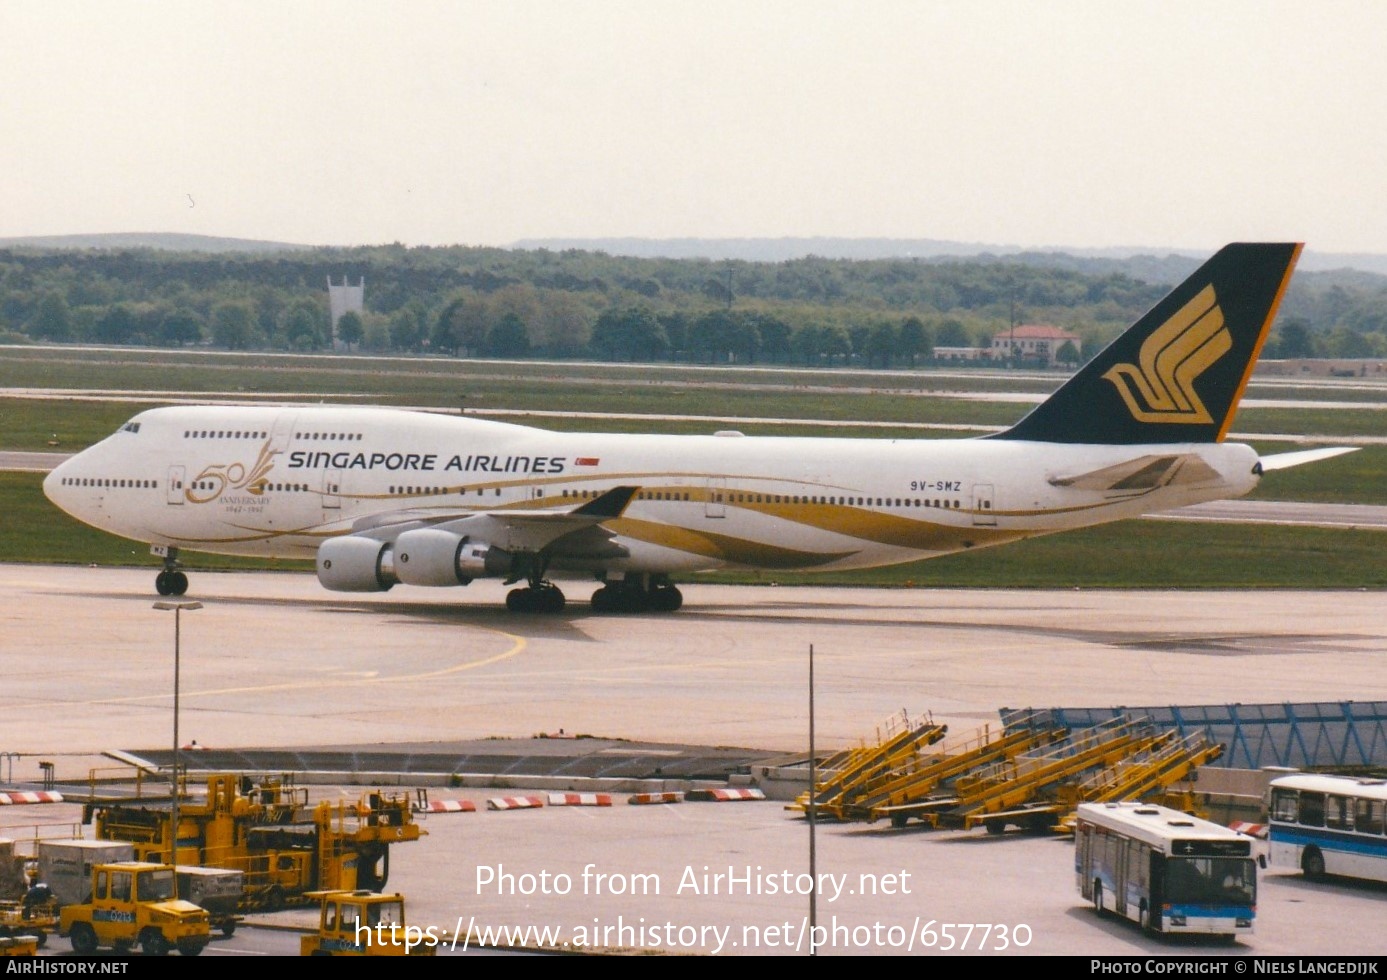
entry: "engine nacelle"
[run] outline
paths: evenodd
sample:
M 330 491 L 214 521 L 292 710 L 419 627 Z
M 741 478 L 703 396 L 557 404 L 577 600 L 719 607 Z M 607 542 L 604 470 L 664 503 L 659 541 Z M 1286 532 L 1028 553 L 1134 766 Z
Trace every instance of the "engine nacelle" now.
M 317 576 L 324 587 L 331 590 L 349 592 L 374 592 L 387 591 L 399 581 L 394 569 L 391 543 L 356 535 L 348 535 L 326 540 L 318 549 L 316 559 Z
M 474 578 L 487 574 L 487 553 L 491 550 L 490 545 L 446 531 L 429 528 L 423 528 L 400 533 L 395 542 L 395 570 L 400 581 L 412 585 L 436 587 L 466 585 Z

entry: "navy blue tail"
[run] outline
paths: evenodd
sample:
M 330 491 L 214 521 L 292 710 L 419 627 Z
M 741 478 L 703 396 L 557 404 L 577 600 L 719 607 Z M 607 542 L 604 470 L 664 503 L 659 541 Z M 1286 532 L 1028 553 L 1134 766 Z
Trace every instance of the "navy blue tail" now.
M 1296 243 L 1237 243 L 1224 247 L 1015 426 L 987 438 L 1064 443 L 1125 444 L 1219 442 L 1225 437 L 1303 246 Z

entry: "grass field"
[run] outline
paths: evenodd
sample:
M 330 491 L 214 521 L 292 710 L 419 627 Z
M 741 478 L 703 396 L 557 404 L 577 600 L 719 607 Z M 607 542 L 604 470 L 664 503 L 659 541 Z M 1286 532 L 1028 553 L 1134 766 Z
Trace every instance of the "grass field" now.
M 960 397 L 964 392 L 1041 396 L 1063 384 L 1064 376 L 1019 373 L 1014 377 L 980 372 L 894 372 L 716 369 L 661 365 L 646 368 L 582 363 L 566 364 L 425 359 L 243 355 L 133 350 L 113 352 L 0 349 L 0 387 L 246 398 L 286 398 L 291 391 L 300 399 L 418 406 L 444 410 L 502 409 L 906 423 L 1003 427 L 1020 419 L 1030 404 Z M 1358 384 L 1335 386 L 1327 382 L 1307 387 L 1252 385 L 1252 394 L 1308 402 L 1304 408 L 1244 408 L 1235 421 L 1234 429 L 1245 433 L 1368 436 L 1387 434 L 1387 387 Z M 7 424 L 0 428 L 0 448 L 40 448 L 58 427 L 19 423 L 12 438 Z M 1360 407 L 1327 409 L 1311 403 L 1329 401 L 1348 404 L 1366 399 Z M 71 438 L 80 444 L 86 433 L 74 431 Z M 113 414 L 133 414 L 134 405 Z M 69 415 L 54 422 L 79 421 Z

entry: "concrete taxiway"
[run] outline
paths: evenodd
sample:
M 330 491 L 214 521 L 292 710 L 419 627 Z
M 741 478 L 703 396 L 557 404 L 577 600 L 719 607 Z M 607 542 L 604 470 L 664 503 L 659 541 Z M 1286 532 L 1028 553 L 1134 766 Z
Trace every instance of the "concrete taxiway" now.
M 768 754 L 803 752 L 808 740 L 808 648 L 814 648 L 816 739 L 821 750 L 871 740 L 886 719 L 929 714 L 959 735 L 996 722 L 999 708 L 1387 699 L 1387 596 L 1376 592 L 1097 592 L 685 586 L 686 607 L 673 615 L 596 616 L 578 602 L 559 617 L 506 614 L 500 585 L 348 597 L 323 592 L 311 574 L 205 573 L 192 570 L 189 596 L 204 606 L 180 616 L 181 739 L 214 748 L 383 748 L 563 732 L 614 739 L 745 748 Z M 395 848 L 389 885 L 409 895 L 414 923 L 438 928 L 554 926 L 562 942 L 686 952 L 805 953 L 807 827 L 775 802 L 609 807 L 487 812 L 485 799 L 525 789 L 519 778 L 502 788 L 456 790 L 480 804 L 476 813 L 431 816 L 425 841 Z M 1257 933 L 1232 947 L 1163 942 L 1112 920 L 1096 921 L 1073 887 L 1072 845 L 1061 839 L 821 823 L 817 835 L 817 868 L 845 889 L 816 910 L 831 953 L 940 952 L 942 923 L 994 925 L 954 953 L 1164 955 L 1221 953 L 1387 955 L 1380 923 L 1387 889 L 1314 883 L 1280 871 L 1264 874 Z M 153 607 L 153 570 L 0 565 L 0 645 L 6 670 L 0 692 L 0 781 L 32 785 L 41 760 L 54 762 L 61 782 L 102 763 L 105 750 L 151 751 L 170 744 L 174 617 Z M 32 821 L 74 819 L 63 808 L 4 812 L 0 835 Z
M 465 589 L 398 589 L 376 596 L 329 594 L 307 573 L 207 573 L 192 568 L 190 593 L 204 608 L 181 616 L 181 733 L 208 746 L 291 746 L 516 737 L 559 731 L 644 740 L 802 751 L 806 747 L 808 650 L 815 649 L 817 734 L 824 745 L 846 745 L 868 736 L 885 716 L 930 714 L 960 731 L 996 720 L 998 708 L 1387 699 L 1387 596 L 1376 592 L 1013 591 L 686 585 L 686 606 L 673 615 L 598 616 L 580 600 L 591 586 L 570 583 L 571 609 L 556 617 L 507 614 L 502 585 L 480 581 Z M 0 751 L 61 753 L 164 744 L 172 693 L 173 615 L 154 609 L 153 569 L 0 565 L 0 644 L 7 664 L 0 699 L 5 735 Z

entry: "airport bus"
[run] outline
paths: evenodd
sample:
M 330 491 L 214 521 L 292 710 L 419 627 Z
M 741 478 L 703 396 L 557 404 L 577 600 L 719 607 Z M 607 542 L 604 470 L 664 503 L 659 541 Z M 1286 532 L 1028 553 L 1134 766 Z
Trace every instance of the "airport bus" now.
M 1268 812 L 1269 856 L 1271 866 L 1300 869 L 1311 880 L 1329 874 L 1387 882 L 1387 841 L 1385 813 L 1387 809 L 1387 780 L 1324 774 L 1297 773 L 1278 777 L 1269 782 Z
M 1075 868 L 1079 890 L 1099 915 L 1112 913 L 1136 922 L 1151 933 L 1210 933 L 1229 937 L 1252 932 L 1256 909 L 1257 873 L 1251 839 L 1226 827 L 1170 808 L 1139 802 L 1081 804 L 1077 807 Z

